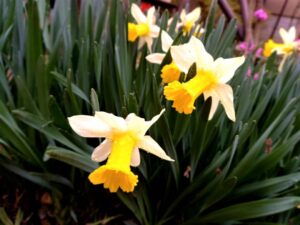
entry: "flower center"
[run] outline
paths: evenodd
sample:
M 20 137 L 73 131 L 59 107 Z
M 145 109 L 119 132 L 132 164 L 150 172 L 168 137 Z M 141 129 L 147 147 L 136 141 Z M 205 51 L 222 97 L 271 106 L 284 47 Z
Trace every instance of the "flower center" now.
M 132 192 L 137 184 L 138 180 L 137 175 L 133 174 L 130 169 L 130 165 L 132 153 L 137 141 L 130 132 L 125 132 L 127 133 L 115 134 L 112 138 L 112 149 L 106 165 L 100 167 L 94 171 L 89 175 L 89 180 L 94 184 L 102 184 L 103 182 L 105 188 L 108 188 L 112 192 L 116 192 L 119 187 L 126 192 Z
M 213 88 L 218 81 L 215 75 L 208 71 L 198 70 L 196 76 L 187 82 L 183 83 L 176 81 L 170 83 L 164 88 L 164 92 L 166 99 L 174 101 L 172 106 L 180 113 L 191 114 L 194 108 L 194 103 L 195 101 L 203 92 Z
M 124 133 L 118 134 L 113 135 L 112 142 L 112 150 L 107 162 L 107 165 L 112 166 L 119 170 L 126 171 L 130 171 L 130 165 L 132 152 L 135 146 L 136 142 L 135 138 L 128 132 Z
M 185 34 L 188 34 L 191 30 L 193 26 L 193 22 L 189 21 L 187 21 L 183 26 L 183 30 Z
M 270 39 L 265 43 L 264 48 L 263 54 L 265 57 L 269 57 L 274 51 L 280 51 L 278 52 L 279 54 L 281 49 L 282 50 L 285 52 L 289 50 L 289 49 L 288 47 L 285 51 L 286 46 L 283 44 L 274 42 L 274 41 Z
M 128 23 L 128 40 L 132 42 L 133 42 L 140 36 L 145 36 L 149 34 L 150 33 L 150 29 L 148 24 L 145 23 L 141 24 Z
M 163 82 L 164 83 L 168 83 L 172 82 L 176 80 L 179 80 L 181 71 L 179 69 L 175 63 L 173 62 L 169 64 L 168 64 L 163 67 L 161 71 L 161 75 Z

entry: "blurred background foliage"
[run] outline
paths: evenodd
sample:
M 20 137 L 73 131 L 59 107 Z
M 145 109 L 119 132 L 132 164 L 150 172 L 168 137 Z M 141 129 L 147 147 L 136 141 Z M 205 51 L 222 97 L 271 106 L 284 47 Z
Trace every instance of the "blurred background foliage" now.
M 189 116 L 177 114 L 165 100 L 162 94 L 160 70 L 170 59 L 169 53 L 162 65 L 149 64 L 144 58 L 148 54 L 146 47 L 138 51 L 136 43 L 127 43 L 127 22 L 132 20 L 129 10 L 130 2 L 109 0 L 86 0 L 79 4 L 72 0 L 56 0 L 52 9 L 46 0 L 33 1 L 1 0 L 0 5 L 0 132 L 1 201 L 0 218 L 3 224 L 138 224 L 216 224 L 229 225 L 233 224 L 272 225 L 299 224 L 300 190 L 299 151 L 300 129 L 300 63 L 295 55 L 290 56 L 282 70 L 278 72 L 278 59 L 274 53 L 269 59 L 256 58 L 250 54 L 244 64 L 236 73 L 230 83 L 234 91 L 237 120 L 234 124 L 226 116 L 221 106 L 212 120 L 207 121 L 210 102 L 200 98 L 196 103 L 197 109 Z M 99 144 L 99 140 L 82 138 L 73 133 L 66 118 L 73 115 L 82 114 L 93 115 L 94 111 L 103 110 L 123 117 L 132 112 L 149 119 L 163 108 L 167 108 L 166 113 L 150 130 L 151 134 L 175 161 L 174 163 L 163 162 L 150 155 L 142 154 L 142 165 L 134 170 L 139 176 L 139 184 L 132 194 L 121 193 L 111 194 L 100 186 L 92 186 L 87 180 L 88 173 L 99 166 L 89 158 L 93 148 Z M 217 1 L 211 4 L 208 17 L 204 24 L 206 31 L 202 38 L 207 49 L 214 57 L 233 57 L 235 53 L 236 24 L 235 20 L 227 21 L 224 16 L 216 17 Z M 189 40 L 173 30 L 179 16 L 175 16 L 173 23 L 168 30 L 176 45 Z M 157 24 L 167 31 L 167 21 L 170 15 L 167 11 L 157 16 Z M 152 52 L 161 52 L 161 45 L 159 37 L 154 43 Z M 246 72 L 250 69 L 259 75 L 257 80 Z

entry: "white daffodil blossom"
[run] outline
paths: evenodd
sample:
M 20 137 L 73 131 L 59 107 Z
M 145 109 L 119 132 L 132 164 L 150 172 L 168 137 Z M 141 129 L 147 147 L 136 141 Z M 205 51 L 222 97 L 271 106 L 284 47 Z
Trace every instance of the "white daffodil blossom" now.
M 293 25 L 288 31 L 284 30 L 286 29 L 280 28 L 279 33 L 283 41 L 283 43 L 279 43 L 275 42 L 271 39 L 270 39 L 265 43 L 264 47 L 264 51 L 263 53 L 265 57 L 269 57 L 275 50 L 279 55 L 290 55 L 295 49 L 296 51 L 299 46 L 299 42 L 297 41 L 296 40 L 296 29 Z
M 197 7 L 189 13 L 186 13 L 185 9 L 182 10 L 180 14 L 180 23 L 177 24 L 177 27 L 181 27 L 183 30 L 185 34 L 191 33 L 190 32 L 191 30 L 194 26 L 197 21 L 198 20 L 199 20 L 201 13 L 201 8 L 199 7 Z
M 173 161 L 155 141 L 150 136 L 145 135 L 147 130 L 158 120 L 165 110 L 162 110 L 159 114 L 153 117 L 150 121 L 146 121 L 132 113 L 128 115 L 125 120 L 112 114 L 100 111 L 96 112 L 94 116 L 78 115 L 67 118 L 72 129 L 79 135 L 85 137 L 107 138 L 92 152 L 92 160 L 99 162 L 106 160 L 108 158 L 107 163 L 94 171 L 89 176 L 89 180 L 94 184 L 102 184 L 112 192 L 116 192 L 120 188 L 125 192 L 132 192 L 138 181 L 138 177 L 130 170 L 130 166 L 138 166 L 140 163 L 140 156 L 139 149 L 142 149 L 149 153 L 153 154 L 165 160 Z
M 296 39 L 296 29 L 293 25 L 287 32 L 285 29 L 281 28 L 279 29 L 279 33 L 282 39 L 283 43 L 277 43 L 270 39 L 264 44 L 264 49 L 263 54 L 265 57 L 269 57 L 275 50 L 278 55 L 283 55 L 283 57 L 279 66 L 279 71 L 281 71 L 286 60 L 288 56 L 292 54 L 292 52 L 298 50 L 299 46 L 300 46 L 298 41 Z
M 166 54 L 171 46 L 173 42 L 173 40 L 169 35 L 168 33 L 163 30 L 162 29 L 161 37 L 162 49 L 164 53 L 155 53 L 149 54 L 146 58 L 148 62 L 156 64 L 161 64 Z
M 145 16 L 141 10 L 137 5 L 133 3 L 131 6 L 131 13 L 134 19 L 136 20 L 137 24 L 132 23 L 128 23 L 128 41 L 134 42 L 137 38 L 139 38 L 138 45 L 138 49 L 139 49 L 146 43 L 149 50 L 150 52 L 153 41 L 153 37 L 154 38 L 158 37 L 160 29 L 155 23 L 156 19 L 154 13 L 155 15 L 155 10 L 154 6 L 150 8 L 147 12 L 147 16 Z
M 181 71 L 187 73 L 192 64 L 196 62 L 197 71 L 196 76 L 184 83 L 177 82 L 176 80 L 164 87 L 164 94 L 168 100 L 174 101 L 172 106 L 180 113 L 190 114 L 194 109 L 194 101 L 203 93 L 205 99 L 212 97 L 212 102 L 209 117 L 209 121 L 213 116 L 220 101 L 221 102 L 229 119 L 235 122 L 235 113 L 233 101 L 233 92 L 231 87 L 227 83 L 233 76 L 237 68 L 243 64 L 245 59 L 244 56 L 226 59 L 222 58 L 215 59 L 206 51 L 202 42 L 198 39 L 192 36 L 189 42 L 186 44 L 171 47 L 171 54 L 174 61 Z
M 154 53 L 147 56 L 146 59 L 150 62 L 156 64 L 161 64 L 166 54 L 170 48 L 173 42 L 173 39 L 169 36 L 167 32 L 163 31 L 161 35 L 162 49 L 164 53 Z M 161 71 L 161 76 L 163 83 L 167 83 L 171 82 L 175 80 L 179 80 L 181 72 L 177 66 L 174 62 L 169 63 L 171 64 L 164 65 L 164 66 Z
M 293 26 L 287 31 L 282 28 L 279 29 L 279 33 L 283 41 L 284 47 L 282 50 L 286 53 L 289 54 L 299 46 L 299 42 L 297 41 L 296 40 L 296 30 L 295 26 Z M 280 53 L 280 50 L 279 51 Z
M 204 32 L 205 34 L 205 29 L 200 26 L 202 25 L 199 24 L 197 25 L 195 26 L 197 27 L 195 27 L 193 35 L 198 38 L 200 38 L 201 37 Z

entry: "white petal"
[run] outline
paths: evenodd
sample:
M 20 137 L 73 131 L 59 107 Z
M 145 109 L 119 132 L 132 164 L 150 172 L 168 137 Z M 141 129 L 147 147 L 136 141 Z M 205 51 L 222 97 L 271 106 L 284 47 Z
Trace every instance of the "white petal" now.
M 154 38 L 159 36 L 160 28 L 156 25 L 149 25 L 150 27 L 150 32 L 149 36 Z
M 109 155 L 111 151 L 112 143 L 111 141 L 106 139 L 100 145 L 95 148 L 93 152 L 91 157 L 93 161 L 100 162 L 106 160 Z
M 196 58 L 195 51 L 194 51 L 189 43 L 185 44 L 176 46 L 171 46 L 171 55 L 173 60 L 180 70 L 184 72 L 185 73 L 187 73 L 191 65 L 195 62 L 196 62 Z
M 235 121 L 235 112 L 233 100 L 233 92 L 232 87 L 226 84 L 220 84 L 214 89 L 220 99 L 221 102 L 224 107 L 225 111 L 227 115 L 230 120 Z
M 154 24 L 155 22 L 155 14 L 154 16 L 155 12 L 155 8 L 153 5 L 149 10 L 148 8 L 147 14 L 147 18 L 148 24 Z
M 163 30 L 161 35 L 162 47 L 162 48 L 164 52 L 167 52 L 171 46 L 173 42 L 173 40 L 169 35 L 168 33 Z
M 165 160 L 171 161 L 175 161 L 169 157 L 159 145 L 156 141 L 155 141 L 149 136 L 145 136 L 138 142 L 137 146 L 142 149 L 148 152 L 149 153 L 153 154 Z
M 138 148 L 137 147 L 135 148 L 134 149 L 132 153 L 131 161 L 130 165 L 134 167 L 136 167 L 140 165 L 140 153 Z
M 192 36 L 190 40 L 190 43 L 191 47 L 195 53 L 195 57 L 196 57 L 194 61 L 196 61 L 197 67 L 197 69 L 210 70 L 214 67 L 213 63 L 214 61 L 213 57 L 207 52 L 202 42 L 197 38 L 193 36 Z
M 236 70 L 244 63 L 245 59 L 244 55 L 240 57 L 230 58 L 226 59 L 222 58 L 218 58 L 214 63 L 215 67 L 215 73 L 217 76 L 219 80 L 219 82 L 224 83 L 228 82 L 233 76 Z
M 181 21 L 185 21 L 186 16 L 186 12 L 185 9 L 182 9 L 181 13 L 180 14 L 180 19 Z
M 115 116 L 114 114 L 108 113 L 101 111 L 96 111 L 95 116 L 96 117 L 98 118 L 106 124 L 113 130 L 116 130 L 123 131 L 127 129 L 125 120 L 121 117 Z
M 131 6 L 131 13 L 134 18 L 139 24 L 141 23 L 145 23 L 147 22 L 147 18 L 146 17 L 137 5 L 133 3 Z
M 216 111 L 219 104 L 220 99 L 219 98 L 217 94 L 213 91 L 206 91 L 202 94 L 204 94 L 204 97 L 206 101 L 210 96 L 211 98 L 211 106 L 208 118 L 208 120 L 211 120 Z
M 138 49 L 142 48 L 146 42 L 144 37 L 140 37 L 138 43 Z
M 296 30 L 294 26 L 292 27 L 287 31 L 282 28 L 280 28 L 279 33 L 284 43 L 286 44 L 294 42 L 296 38 Z
M 161 63 L 163 60 L 165 56 L 165 54 L 159 53 L 155 53 L 151 54 L 148 54 L 150 55 L 146 56 L 147 61 L 149 61 L 151 63 L 157 64 L 161 64 Z
M 167 25 L 170 26 L 174 18 L 172 17 L 171 16 L 168 20 Z
M 152 118 L 150 121 L 146 121 L 146 124 L 147 130 L 158 120 L 165 111 L 165 109 L 162 109 L 160 113 Z
M 152 50 L 152 48 L 153 38 L 151 37 L 143 37 L 143 38 L 145 41 L 147 45 L 149 52 L 153 51 Z
M 194 23 L 199 19 L 201 12 L 201 11 L 200 7 L 195 8 L 192 12 L 191 12 L 186 15 L 186 21 L 190 21 L 190 22 Z
M 146 123 L 145 119 L 137 116 L 136 114 L 132 113 L 130 113 L 126 118 L 126 120 L 125 120 L 127 124 L 128 131 L 131 131 L 136 134 L 140 134 L 142 136 L 144 135 L 146 131 L 143 131 L 146 129 L 147 131 Z
M 110 136 L 111 130 L 105 123 L 96 117 L 92 116 L 80 115 L 75 115 L 77 116 L 68 117 L 68 120 L 71 127 L 78 135 L 85 137 L 105 137 Z
M 160 117 L 163 113 L 164 113 L 165 109 L 162 109 L 160 113 L 152 118 L 150 121 L 146 121 L 142 118 L 137 116 L 133 113 L 129 114 L 126 118 L 127 125 L 128 129 L 136 134 L 141 138 L 144 136 L 147 131 Z

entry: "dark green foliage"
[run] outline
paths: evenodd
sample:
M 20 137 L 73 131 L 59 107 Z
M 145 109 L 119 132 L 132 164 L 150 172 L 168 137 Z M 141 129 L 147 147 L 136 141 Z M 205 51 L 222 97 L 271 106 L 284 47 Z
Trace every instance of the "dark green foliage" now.
M 250 56 L 229 83 L 233 87 L 237 121 L 233 123 L 227 117 L 221 105 L 211 121 L 207 120 L 211 101 L 201 98 L 196 102 L 197 108 L 191 115 L 179 115 L 163 97 L 160 74 L 161 66 L 151 64 L 143 58 L 149 53 L 145 47 L 138 51 L 135 43 L 127 43 L 127 22 L 131 19 L 125 1 L 103 0 L 82 1 L 81 7 L 74 0 L 57 0 L 50 16 L 50 7 L 46 0 L 30 0 L 25 4 L 15 0 L 1 0 L 0 6 L 0 144 L 3 149 L 0 153 L 0 167 L 40 185 L 60 195 L 60 185 L 72 187 L 76 179 L 86 180 L 87 174 L 79 171 L 90 172 L 99 166 L 89 158 L 93 148 L 98 145 L 98 140 L 87 140 L 75 135 L 68 125 L 67 117 L 78 114 L 92 114 L 98 110 L 110 112 L 120 116 L 133 112 L 148 119 L 157 114 L 162 108 L 166 108 L 165 115 L 150 129 L 150 133 L 176 162 L 169 163 L 142 152 L 142 163 L 135 172 L 139 175 L 139 183 L 133 194 L 117 193 L 118 197 L 132 213 L 139 224 L 221 224 L 225 225 L 242 224 L 273 225 L 286 224 L 289 220 L 298 225 L 300 221 L 296 207 L 300 205 L 299 172 L 300 109 L 299 105 L 300 87 L 300 67 L 295 55 L 288 58 L 282 71 L 278 72 L 275 53 L 265 62 L 253 63 Z M 203 39 L 207 50 L 215 57 L 234 57 L 235 20 L 227 22 L 222 15 L 214 28 L 215 15 L 217 4 L 214 0 L 206 24 L 206 32 Z M 178 16 L 176 14 L 169 31 L 176 45 L 187 42 L 183 34 L 174 32 Z M 249 66 L 261 74 L 257 81 L 245 75 Z M 156 21 L 164 30 L 167 26 L 168 13 L 163 13 Z M 66 164 L 67 170 L 60 174 L 55 168 L 56 159 Z M 159 38 L 154 41 L 153 52 L 161 52 L 161 42 Z M 171 62 L 169 51 L 161 65 Z M 0 217 L 5 219 L 5 212 L 0 207 Z M 193 77 L 195 68 L 191 68 L 190 72 Z

